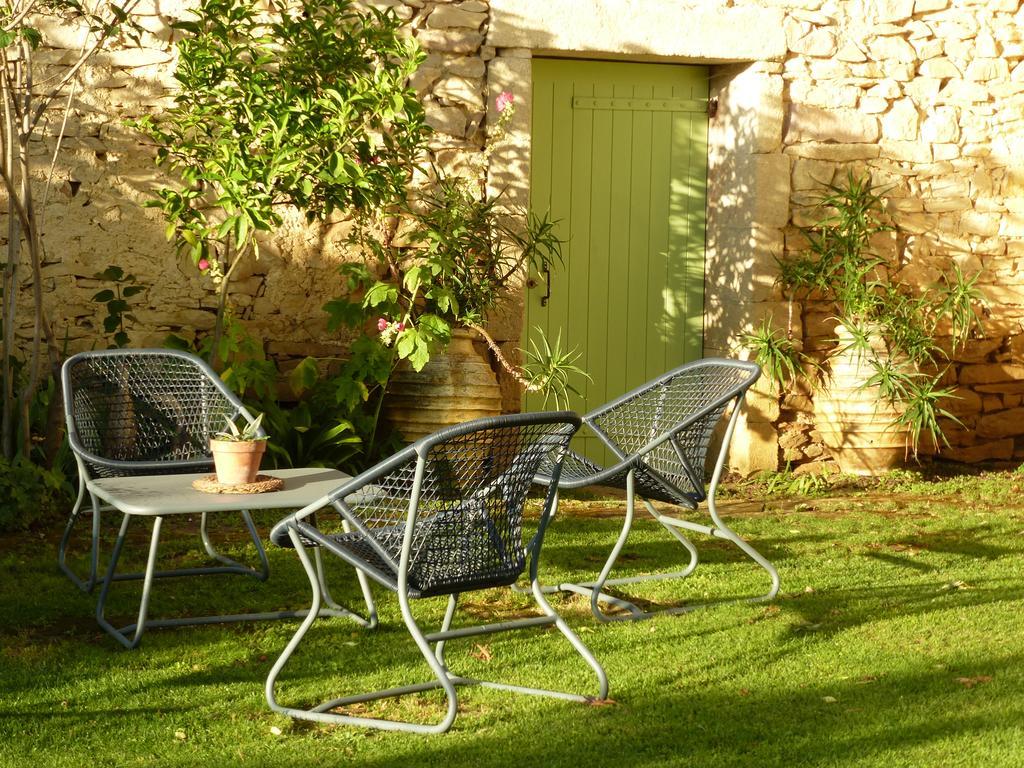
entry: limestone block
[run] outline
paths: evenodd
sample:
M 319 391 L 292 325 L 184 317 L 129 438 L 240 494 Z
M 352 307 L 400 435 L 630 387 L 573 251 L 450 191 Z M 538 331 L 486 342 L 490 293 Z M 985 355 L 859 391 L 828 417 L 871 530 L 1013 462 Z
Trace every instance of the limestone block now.
M 1012 382 L 1006 382 L 997 384 L 981 385 L 976 385 L 974 388 L 977 392 L 982 393 L 999 394 L 1005 397 L 1010 394 L 1017 395 L 1024 393 L 1024 381 L 1016 381 Z
M 641 11 L 631 0 L 601 0 L 588 4 L 582 13 L 579 0 L 492 0 L 487 43 L 498 48 L 506 47 L 627 54 L 644 54 L 737 61 L 782 60 L 786 53 L 786 41 L 783 29 L 783 10 L 776 8 L 761 8 L 750 5 L 733 7 L 690 5 L 683 16 L 675 3 L 644 3 Z
M 946 85 L 940 90 L 935 103 L 964 106 L 988 102 L 990 95 L 989 90 L 980 83 L 966 80 L 950 79 Z
M 917 61 L 917 55 L 913 47 L 902 37 L 876 37 L 868 42 L 868 54 L 874 61 L 894 61 L 914 65 Z
M 482 59 L 474 56 L 456 56 L 454 57 L 446 57 L 444 61 L 444 69 L 451 74 L 467 78 L 483 78 L 486 73 L 486 65 Z
M 947 57 L 936 57 L 922 62 L 919 68 L 919 73 L 925 77 L 941 79 L 946 78 L 961 78 L 963 74 L 956 64 Z
M 1024 434 L 1024 408 L 1018 407 L 979 416 L 977 423 L 977 436 L 981 438 L 1002 438 L 1017 435 Z
M 427 18 L 427 26 L 434 29 L 446 29 L 459 28 L 477 30 L 487 21 L 487 13 L 465 10 L 463 6 L 443 5 L 437 5 Z
M 790 84 L 790 97 L 792 102 L 828 108 L 856 107 L 862 91 L 856 86 L 815 85 L 808 82 L 795 81 Z
M 851 74 L 849 65 L 832 57 L 825 59 L 816 59 L 810 62 L 809 71 L 812 78 L 816 80 L 838 80 L 848 78 Z
M 477 31 L 465 29 L 418 29 L 415 34 L 418 42 L 424 49 L 457 53 L 471 53 L 479 50 L 484 38 L 483 33 Z
M 940 449 L 940 457 L 963 463 L 974 463 L 993 460 L 1008 460 L 1013 457 L 1014 447 L 1014 441 L 1012 437 L 1007 437 L 1003 439 L 978 444 L 970 446 L 959 447 L 951 446 Z
M 956 143 L 960 137 L 960 128 L 955 109 L 948 107 L 939 107 L 928 114 L 923 123 L 921 129 L 922 138 L 926 141 L 936 143 Z
M 942 398 L 939 402 L 939 407 L 947 411 L 955 417 L 960 418 L 981 412 L 983 405 L 981 396 L 967 387 L 957 387 L 953 389 L 951 397 Z
M 965 233 L 986 236 L 994 236 L 998 235 L 1001 216 L 995 213 L 983 213 L 975 211 L 966 211 L 961 216 L 960 223 L 960 227 Z
M 979 59 L 997 59 L 1001 54 L 1001 50 L 1000 45 L 987 30 L 979 33 L 975 39 L 974 55 Z
M 979 384 L 983 385 L 1024 379 L 1024 365 L 1001 363 L 986 363 L 974 365 L 965 365 L 961 368 L 958 378 L 961 385 L 968 386 Z
M 863 50 L 855 44 L 848 41 L 843 44 L 836 52 L 835 57 L 841 61 L 854 63 L 858 63 L 867 61 L 867 57 Z
M 765 227 L 784 227 L 789 221 L 789 201 L 790 159 L 784 154 L 754 155 L 755 172 L 754 221 L 759 225 Z
M 425 64 L 420 66 L 410 79 L 410 84 L 417 93 L 421 95 L 428 93 L 433 84 L 439 80 L 442 74 L 442 70 L 438 67 L 428 66 Z
M 820 189 L 832 183 L 835 177 L 837 166 L 833 163 L 815 160 L 795 158 L 792 167 L 792 190 L 799 190 Z
M 785 154 L 816 160 L 825 160 L 840 163 L 877 158 L 882 153 L 879 144 L 836 144 L 816 142 L 805 142 L 799 144 L 788 146 L 784 150 Z
M 831 30 L 819 28 L 790 44 L 790 48 L 793 52 L 814 57 L 828 57 L 833 55 L 837 49 L 836 36 Z
M 889 101 L 883 98 L 871 97 L 864 96 L 860 99 L 859 106 L 859 112 L 866 114 L 879 114 L 885 112 L 889 106 Z
M 999 234 L 1004 237 L 1013 237 L 1017 238 L 1024 237 L 1024 213 L 1016 211 L 1010 211 L 1001 220 Z
M 866 96 L 888 99 L 893 99 L 898 98 L 903 94 L 900 85 L 893 79 L 887 78 L 868 89 L 865 93 Z
M 874 20 L 880 23 L 894 23 L 903 21 L 910 18 L 915 11 L 915 5 L 914 0 L 875 0 L 874 6 L 875 10 Z
M 991 354 L 998 351 L 1002 344 L 1002 338 L 996 339 L 968 339 L 967 343 L 950 351 L 950 359 L 956 362 L 983 362 Z M 979 392 L 986 391 L 982 388 L 978 388 Z
M 1009 68 L 1008 64 L 1005 60 L 992 58 L 984 59 L 979 58 L 971 61 L 968 65 L 964 74 L 964 79 L 972 81 L 987 81 L 991 80 L 1004 79 L 1009 77 Z
M 483 91 L 483 80 L 471 79 L 458 76 L 452 76 L 440 80 L 434 87 L 433 92 L 435 97 L 447 103 L 455 102 L 466 106 L 474 110 L 484 110 Z
M 953 160 L 959 158 L 961 154 L 959 145 L 955 144 L 932 144 L 932 150 L 933 158 L 937 161 L 942 161 Z
M 429 126 L 442 133 L 461 138 L 466 137 L 467 117 L 465 112 L 457 107 L 442 106 L 433 100 L 429 100 L 424 105 L 426 122 Z
M 887 139 L 902 141 L 909 141 L 917 138 L 920 124 L 920 117 L 917 107 L 911 99 L 905 98 L 894 102 L 889 112 L 882 117 L 882 135 Z
M 835 142 L 852 144 L 861 142 L 872 143 L 877 141 L 880 136 L 878 118 L 862 114 L 855 110 L 842 109 L 832 110 L 801 104 L 791 104 L 784 139 L 787 144 L 803 141 Z
M 928 163 L 932 161 L 931 149 L 929 145 L 911 141 L 883 140 L 882 140 L 879 147 L 881 156 L 907 162 L 918 163 Z
M 944 10 L 950 5 L 950 0 L 915 0 L 914 7 L 914 14 L 921 14 Z
M 911 43 L 915 50 L 918 58 L 922 61 L 929 60 L 942 55 L 944 48 L 943 41 L 930 38 L 928 39 L 911 39 Z
M 730 446 L 728 461 L 729 467 L 744 476 L 760 471 L 778 469 L 778 432 L 774 426 L 765 422 L 748 422 L 745 411 L 739 415 L 737 430 Z

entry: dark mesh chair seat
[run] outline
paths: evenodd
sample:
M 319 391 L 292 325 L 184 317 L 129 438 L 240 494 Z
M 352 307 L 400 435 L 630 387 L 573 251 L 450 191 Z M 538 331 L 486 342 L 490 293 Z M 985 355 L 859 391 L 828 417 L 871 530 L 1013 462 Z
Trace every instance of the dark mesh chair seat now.
M 527 627 L 556 626 L 599 676 L 599 698 L 607 695 L 607 683 L 603 670 L 584 645 L 547 602 L 537 582 L 537 562 L 556 493 L 548 493 L 528 559 L 523 530 L 523 512 L 532 481 L 542 461 L 549 459 L 551 475 L 557 479 L 562 455 L 580 422 L 576 415 L 562 412 L 518 415 L 473 421 L 426 437 L 345 484 L 330 495 L 279 522 L 270 535 L 275 544 L 294 547 L 309 577 L 314 601 L 309 616 L 279 658 L 268 677 L 266 691 L 270 708 L 297 718 L 419 732 L 442 732 L 451 726 L 457 710 L 455 684 L 490 684 L 455 676 L 448 670 L 443 654 L 447 640 Z M 435 676 L 433 681 L 335 699 L 308 709 L 280 706 L 275 691 L 277 678 L 313 622 L 321 597 L 321 585 L 306 550 L 334 555 L 398 595 L 406 626 Z M 459 593 L 511 585 L 528 569 L 533 592 L 543 615 L 488 625 L 451 628 Z M 443 688 L 448 698 L 448 713 L 435 726 L 330 712 L 337 707 L 432 689 Z M 449 596 L 448 609 L 440 631 L 424 635 L 413 616 L 409 601 L 440 595 Z M 588 701 L 584 696 L 493 684 L 506 689 Z
M 686 530 L 729 540 L 769 573 L 772 584 L 767 594 L 754 599 L 771 599 L 778 591 L 778 576 L 773 566 L 719 518 L 714 495 L 724 466 L 729 444 L 746 393 L 761 373 L 757 364 L 733 360 L 709 358 L 682 366 L 583 416 L 583 427 L 593 432 L 618 460 L 606 467 L 570 450 L 557 481 L 544 463 L 534 481 L 545 486 L 571 490 L 593 486 L 626 490 L 627 508 L 623 529 L 596 581 L 583 584 L 563 584 L 558 588 L 590 595 L 593 613 L 602 620 L 646 618 L 655 613 L 639 609 L 633 602 L 603 593 L 604 588 L 657 579 L 688 576 L 697 565 L 698 551 L 681 531 Z M 636 496 L 640 496 L 646 509 L 690 553 L 690 563 L 684 571 L 618 578 L 609 578 L 631 529 Z M 691 522 L 656 510 L 650 501 L 658 501 L 695 511 L 706 501 L 712 525 Z M 707 487 L 705 467 L 715 429 L 731 407 L 725 434 Z M 601 604 L 616 606 L 618 613 L 606 613 Z M 688 611 L 687 607 L 672 607 L 667 612 Z

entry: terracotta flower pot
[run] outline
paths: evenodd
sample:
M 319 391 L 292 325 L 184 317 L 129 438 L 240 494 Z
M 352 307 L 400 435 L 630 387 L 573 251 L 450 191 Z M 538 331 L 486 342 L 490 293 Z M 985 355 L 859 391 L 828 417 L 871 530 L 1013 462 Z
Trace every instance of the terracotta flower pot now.
M 211 440 L 210 444 L 218 482 L 225 485 L 240 485 L 254 482 L 258 474 L 262 458 L 266 448 L 266 441 L 239 441 Z

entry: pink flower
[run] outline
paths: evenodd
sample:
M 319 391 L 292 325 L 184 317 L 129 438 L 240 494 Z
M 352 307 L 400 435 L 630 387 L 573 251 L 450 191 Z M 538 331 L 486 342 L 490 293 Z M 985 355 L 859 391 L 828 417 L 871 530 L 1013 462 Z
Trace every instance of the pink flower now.
M 384 317 L 380 317 L 377 322 L 378 331 L 382 332 L 386 330 L 389 325 L 389 321 Z
M 495 106 L 499 114 L 502 113 L 508 108 L 513 106 L 514 100 L 513 92 L 505 91 L 498 95 L 495 101 Z
M 406 325 L 403 320 L 402 322 L 397 323 L 396 329 L 399 333 L 405 330 L 406 326 Z
M 202 258 L 197 262 L 197 266 L 199 270 L 205 272 L 210 268 L 210 262 L 206 258 Z

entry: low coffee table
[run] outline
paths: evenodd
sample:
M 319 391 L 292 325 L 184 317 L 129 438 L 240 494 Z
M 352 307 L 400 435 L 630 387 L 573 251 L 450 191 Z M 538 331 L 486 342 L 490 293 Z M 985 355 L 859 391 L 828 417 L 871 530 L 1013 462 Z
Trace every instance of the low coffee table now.
M 213 494 L 195 490 L 192 486 L 194 480 L 208 476 L 207 473 L 103 478 L 89 480 L 87 486 L 96 499 L 101 499 L 123 513 L 123 519 L 97 601 L 96 614 L 99 625 L 128 649 L 138 645 L 146 628 L 301 617 L 308 611 L 285 611 L 147 620 L 147 613 L 153 579 L 163 576 L 184 576 L 217 573 L 239 573 L 251 575 L 262 581 L 269 577 L 269 567 L 265 551 L 248 515 L 244 516 L 257 547 L 260 563 L 259 569 L 244 565 L 213 551 L 208 541 L 203 539 L 208 553 L 224 564 L 219 567 L 205 567 L 161 572 L 156 570 L 157 551 L 162 520 L 167 515 L 196 514 L 270 509 L 295 510 L 311 504 L 335 489 L 350 476 L 336 470 L 320 468 L 268 470 L 262 474 L 282 479 L 285 487 L 278 491 L 254 494 Z M 135 517 L 152 519 L 152 531 L 146 568 L 142 576 L 143 588 L 137 622 L 118 628 L 105 619 L 105 607 L 111 584 L 118 580 L 117 567 L 130 521 Z M 367 620 L 331 600 L 320 615 L 346 616 L 365 624 Z

